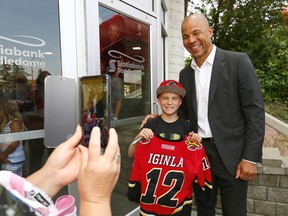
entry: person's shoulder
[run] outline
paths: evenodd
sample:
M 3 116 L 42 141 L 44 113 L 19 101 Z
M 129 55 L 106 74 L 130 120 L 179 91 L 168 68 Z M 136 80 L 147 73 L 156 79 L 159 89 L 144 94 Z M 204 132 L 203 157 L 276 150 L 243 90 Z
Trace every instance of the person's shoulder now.
M 6 124 L 7 126 L 16 125 L 22 124 L 23 121 L 17 118 L 12 118 L 14 119 L 10 119 Z
M 22 131 L 25 127 L 23 121 L 17 118 L 13 118 L 15 119 L 11 120 L 9 126 L 12 132 Z
M 216 47 L 216 55 L 223 55 L 227 57 L 248 57 L 248 55 L 246 53 L 237 51 L 228 50 L 222 49 L 218 47 Z
M 151 118 L 147 120 L 147 121 L 143 127 L 144 128 L 148 128 L 153 130 L 154 128 L 155 130 L 155 126 L 158 125 L 160 120 L 161 120 L 160 116 L 156 116 L 155 118 Z
M 150 125 L 148 126 L 155 124 L 159 122 L 160 119 L 161 121 L 161 117 L 159 116 L 154 117 L 156 118 L 152 118 L 148 119 L 145 125 Z
M 191 66 L 190 65 L 191 62 L 183 68 L 180 72 L 180 74 L 186 73 L 192 70 Z

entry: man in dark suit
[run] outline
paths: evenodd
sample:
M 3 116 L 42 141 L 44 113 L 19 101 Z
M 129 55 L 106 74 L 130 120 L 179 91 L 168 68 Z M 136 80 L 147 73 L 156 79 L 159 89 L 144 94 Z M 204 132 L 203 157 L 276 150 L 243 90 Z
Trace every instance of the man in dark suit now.
M 186 90 L 187 93 L 180 109 L 180 114 L 191 121 L 193 126 L 193 131 L 203 137 L 203 144 L 209 159 L 213 176 L 213 191 L 203 191 L 195 186 L 194 189 L 196 197 L 198 215 L 203 216 L 215 215 L 216 199 L 218 188 L 220 192 L 223 215 L 230 216 L 243 216 L 247 214 L 247 197 L 248 181 L 254 179 L 257 173 L 256 167 L 256 163 L 261 161 L 265 127 L 265 119 L 264 104 L 259 83 L 253 66 L 247 54 L 227 51 L 221 49 L 212 44 L 213 29 L 209 25 L 208 21 L 204 15 L 200 14 L 191 14 L 184 19 L 181 27 L 183 42 L 184 46 L 193 57 L 190 65 L 186 67 L 181 71 L 179 80 Z

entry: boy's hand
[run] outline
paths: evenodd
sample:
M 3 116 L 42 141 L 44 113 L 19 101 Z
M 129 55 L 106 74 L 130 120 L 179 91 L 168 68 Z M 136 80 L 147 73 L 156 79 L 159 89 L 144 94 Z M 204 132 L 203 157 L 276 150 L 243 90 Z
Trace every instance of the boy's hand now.
M 136 139 L 140 137 L 142 137 L 147 140 L 149 140 L 153 137 L 153 133 L 154 134 L 152 130 L 148 128 L 143 128 L 140 132 L 136 137 Z

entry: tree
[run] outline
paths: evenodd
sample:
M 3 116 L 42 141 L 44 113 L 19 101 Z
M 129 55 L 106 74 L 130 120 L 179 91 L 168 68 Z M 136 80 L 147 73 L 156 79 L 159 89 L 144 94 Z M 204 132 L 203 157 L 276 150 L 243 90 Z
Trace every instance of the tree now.
M 22 75 L 27 76 L 30 74 L 26 72 L 25 73 L 25 68 L 23 66 L 14 64 L 4 64 L 0 66 L 0 77 L 2 77 L 1 79 L 4 81 L 13 83 L 14 82 L 16 77 Z
M 249 43 L 258 41 L 259 37 L 262 37 L 261 32 L 273 26 L 274 27 L 278 26 L 283 18 L 282 14 L 280 12 L 284 5 L 284 0 L 216 0 L 202 0 L 200 6 L 192 6 L 192 12 L 197 12 L 205 13 L 213 26 L 214 32 L 214 43 L 220 47 L 227 49 L 232 49 L 240 51 L 246 51 L 249 46 Z M 190 0 L 191 5 L 195 4 L 193 0 Z
M 287 18 L 288 13 L 284 12 L 283 7 L 287 11 L 287 0 L 203 0 L 196 5 L 193 0 L 189 0 L 190 6 L 190 11 L 193 13 L 198 12 L 206 14 L 214 30 L 213 39 L 213 43 L 224 49 L 238 51 L 247 53 L 250 57 L 256 69 L 264 95 L 265 99 L 270 101 L 274 100 L 288 103 L 286 86 L 288 86 L 287 73 L 288 63 L 288 23 Z
M 264 59 L 264 52 L 266 58 L 264 61 L 265 65 L 263 65 L 257 69 L 257 73 L 263 90 L 265 101 L 280 101 L 288 104 L 288 90 L 287 92 L 288 81 L 287 77 L 288 77 L 288 25 L 283 25 L 276 29 L 271 30 L 267 30 L 265 41 L 265 46 L 261 47 L 264 49 L 260 52 Z

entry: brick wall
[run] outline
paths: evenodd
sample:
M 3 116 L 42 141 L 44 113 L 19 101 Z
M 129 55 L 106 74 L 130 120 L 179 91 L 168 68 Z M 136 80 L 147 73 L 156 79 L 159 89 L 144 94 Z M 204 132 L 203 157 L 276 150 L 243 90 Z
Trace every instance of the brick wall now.
M 258 166 L 258 174 L 256 179 L 249 183 L 248 192 L 248 211 L 249 215 L 265 215 L 288 216 L 288 125 L 267 114 L 266 115 L 265 137 L 264 144 L 262 165 Z
M 262 166 L 258 165 L 258 173 L 257 178 L 253 181 L 249 183 L 248 192 L 248 212 L 252 215 L 272 215 L 283 216 L 288 215 L 288 157 L 282 157 L 278 148 L 263 148 L 264 152 Z
M 262 165 L 258 165 L 257 170 L 258 174 L 256 180 L 249 182 L 248 192 L 247 207 L 248 216 L 288 216 L 288 125 L 271 116 L 266 113 L 265 137 L 263 147 L 263 158 Z M 216 208 L 217 215 L 222 215 L 220 195 L 218 197 L 217 210 Z M 194 205 L 192 216 L 196 215 L 196 208 Z
M 256 180 L 249 182 L 247 198 L 247 208 L 248 216 L 288 216 L 288 157 L 281 156 L 278 148 L 263 147 L 263 160 L 262 165 L 258 165 L 257 170 L 258 174 Z M 217 215 L 222 215 L 221 206 L 221 200 L 219 195 L 218 198 L 216 210 Z M 192 216 L 196 216 L 197 215 L 195 206 L 193 206 Z

